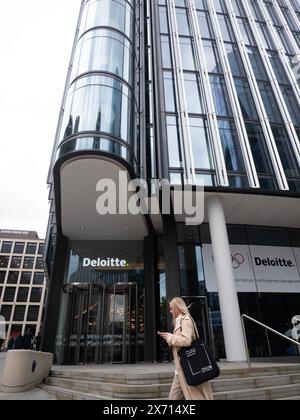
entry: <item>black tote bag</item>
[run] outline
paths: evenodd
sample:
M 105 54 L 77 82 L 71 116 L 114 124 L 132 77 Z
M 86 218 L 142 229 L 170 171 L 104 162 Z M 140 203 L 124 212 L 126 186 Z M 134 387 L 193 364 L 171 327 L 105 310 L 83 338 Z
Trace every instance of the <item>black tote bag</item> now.
M 182 347 L 178 352 L 180 359 L 180 363 L 185 376 L 186 381 L 189 386 L 196 386 L 208 381 L 212 380 L 220 375 L 220 371 L 216 361 L 211 351 L 201 338 L 200 339 L 195 323 L 194 326 L 197 337 L 192 343 L 191 347 Z

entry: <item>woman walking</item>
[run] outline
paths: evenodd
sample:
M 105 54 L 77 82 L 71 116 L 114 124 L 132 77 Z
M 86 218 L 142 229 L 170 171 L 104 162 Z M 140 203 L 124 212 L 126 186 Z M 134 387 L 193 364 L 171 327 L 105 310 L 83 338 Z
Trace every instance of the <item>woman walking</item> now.
M 194 323 L 187 307 L 183 299 L 176 297 L 170 302 L 169 306 L 173 319 L 174 329 L 173 333 L 157 332 L 168 344 L 172 348 L 176 369 L 171 389 L 169 396 L 169 400 L 213 400 L 213 395 L 210 383 L 208 381 L 197 386 L 188 386 L 186 382 L 184 374 L 181 367 L 178 352 L 181 347 L 189 347 L 194 339 L 196 338 Z

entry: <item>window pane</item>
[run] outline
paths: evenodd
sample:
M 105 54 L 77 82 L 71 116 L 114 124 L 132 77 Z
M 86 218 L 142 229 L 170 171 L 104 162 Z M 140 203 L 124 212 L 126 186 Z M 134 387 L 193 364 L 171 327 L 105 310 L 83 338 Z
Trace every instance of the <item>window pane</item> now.
M 244 119 L 257 120 L 258 120 L 258 117 L 255 106 L 250 89 L 249 84 L 247 80 L 240 79 L 236 79 L 234 80 L 238 98 L 239 100 Z
M 37 258 L 35 268 L 38 269 L 44 269 L 44 263 L 42 258 Z
M 40 245 L 39 243 L 38 251 L 38 255 L 43 255 L 44 253 L 44 245 L 42 242 Z
M 6 322 L 9 322 L 10 320 L 11 315 L 12 311 L 12 307 L 14 306 L 10 305 L 2 305 L 1 308 L 0 314 L 4 317 Z
M 29 288 L 27 287 L 19 287 L 18 292 L 17 298 L 17 302 L 27 302 L 27 300 L 29 292 Z
M 19 305 L 15 307 L 15 309 L 13 319 L 15 321 L 24 321 L 25 312 L 26 306 L 19 306 Z
M 10 271 L 8 275 L 7 282 L 9 284 L 16 284 L 18 283 L 18 279 L 19 273 L 18 271 Z
M 31 272 L 23 272 L 21 273 L 20 284 L 30 284 L 31 280 Z
M 42 289 L 43 288 L 32 288 L 30 298 L 30 302 L 39 302 L 41 301 Z
M 175 112 L 175 105 L 174 88 L 174 84 L 173 77 L 171 72 L 164 72 L 164 86 L 165 106 L 166 112 Z
M 214 168 L 212 160 L 212 156 L 210 146 L 208 134 L 206 126 L 204 124 L 204 120 L 200 118 L 190 118 L 190 130 L 193 152 L 194 161 L 196 169 L 209 169 L 209 170 Z
M 32 243 L 28 243 L 26 249 L 26 254 L 34 254 L 36 253 L 37 245 L 38 244 Z
M 11 242 L 3 242 L 2 245 L 1 249 L 1 253 L 10 253 L 12 248 L 12 244 L 14 243 Z
M 16 288 L 12 287 L 7 287 L 5 288 L 4 297 L 4 301 L 7 302 L 12 302 L 14 301 L 15 293 Z
M 227 170 L 232 171 L 245 172 L 245 170 L 241 154 L 240 147 L 236 130 L 234 124 L 227 121 L 222 120 L 218 122 L 221 140 L 222 141 L 223 149 Z
M 6 272 L 4 271 L 0 271 L 0 284 L 3 284 L 5 280 Z
M 0 268 L 7 268 L 8 266 L 9 261 L 9 257 L 5 256 L 0 256 Z
M 34 262 L 34 258 L 32 257 L 25 257 L 24 260 L 23 268 L 25 269 L 29 269 L 33 268 Z
M 29 306 L 27 316 L 27 321 L 29 321 L 33 322 L 38 320 L 39 308 L 39 306 Z
M 198 114 L 202 114 L 203 112 L 202 100 L 201 99 L 198 78 L 195 74 L 187 74 L 187 72 L 184 76 L 185 87 L 186 95 L 188 110 L 189 113 Z
M 232 114 L 229 99 L 228 97 L 224 78 L 219 76 L 210 76 L 210 80 L 212 91 L 215 107 L 217 116 L 231 116 Z
M 33 284 L 39 285 L 43 285 L 44 281 L 44 274 L 42 273 L 35 273 L 33 279 Z
M 17 268 L 17 269 L 21 268 L 22 258 L 20 257 L 12 257 L 11 263 L 10 267 L 13 268 Z
M 173 117 L 167 117 L 167 131 L 168 143 L 169 165 L 170 167 L 179 168 L 182 166 L 180 155 L 179 146 L 179 138 L 178 133 L 177 118 Z
M 16 242 L 14 248 L 14 254 L 23 254 L 25 245 L 25 243 L 20 242 Z

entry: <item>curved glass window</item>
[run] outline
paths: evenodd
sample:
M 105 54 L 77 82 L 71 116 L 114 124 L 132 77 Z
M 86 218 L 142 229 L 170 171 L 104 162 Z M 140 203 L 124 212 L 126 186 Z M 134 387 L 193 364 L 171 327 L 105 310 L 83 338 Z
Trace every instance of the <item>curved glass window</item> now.
M 81 38 L 77 47 L 76 55 L 74 61 L 74 68 L 72 78 L 72 80 L 84 73 L 94 71 L 105 71 L 113 73 L 119 76 L 132 85 L 132 79 L 133 55 L 132 46 L 126 38 L 120 34 L 114 31 L 106 29 L 96 29 L 87 33 Z
M 62 139 L 77 133 L 90 131 L 107 133 L 120 138 L 127 142 L 131 143 L 131 125 L 132 105 L 130 89 L 123 83 L 118 80 L 111 77 L 95 75 L 90 75 L 77 80 L 70 88 L 66 105 L 64 120 L 62 126 Z
M 128 162 L 133 166 L 135 166 L 135 163 L 133 153 L 130 149 L 124 146 L 119 142 L 108 139 L 97 137 L 81 137 L 77 138 L 73 138 L 60 145 L 59 152 L 59 158 L 60 158 L 67 154 L 82 151 L 100 151 L 112 154 L 122 158 Z
M 101 26 L 114 28 L 122 32 L 131 39 L 133 35 L 133 8 L 124 0 L 90 0 L 86 5 L 83 14 L 80 31 L 81 34 L 92 28 Z

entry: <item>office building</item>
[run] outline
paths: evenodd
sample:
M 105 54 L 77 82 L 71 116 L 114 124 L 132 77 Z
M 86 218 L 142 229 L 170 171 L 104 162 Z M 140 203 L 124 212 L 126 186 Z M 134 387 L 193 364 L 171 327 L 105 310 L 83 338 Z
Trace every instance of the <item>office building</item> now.
M 31 328 L 32 332 L 37 334 L 41 329 L 42 318 L 46 288 L 46 281 L 44 271 L 43 252 L 44 254 L 44 240 L 40 239 L 36 232 L 10 230 L 0 229 L 0 312 L 1 320 L 5 323 L 6 331 L 4 346 L 6 346 L 9 339 L 25 333 L 28 328 Z
M 46 244 L 47 264 L 50 281 L 43 344 L 45 350 L 54 352 L 56 363 L 127 363 L 168 360 L 168 351 L 157 337 L 156 331 L 171 328 L 167 303 L 173 296 L 183 296 L 190 304 L 201 333 L 219 358 L 235 361 L 245 360 L 246 356 L 240 315 L 245 314 L 291 337 L 293 316 L 299 313 L 300 297 L 300 83 L 300 0 L 140 0 L 90 0 L 82 2 L 49 172 L 51 208 Z M 102 180 L 109 179 L 118 185 L 121 171 L 130 180 L 141 177 L 149 186 L 153 180 L 168 179 L 173 186 L 205 184 L 205 219 L 196 226 L 186 225 L 181 214 L 129 214 L 121 210 L 101 215 L 98 206 Z M 246 334 L 251 357 L 283 357 L 296 355 L 296 349 L 275 336 L 270 336 L 258 325 L 246 322 Z

